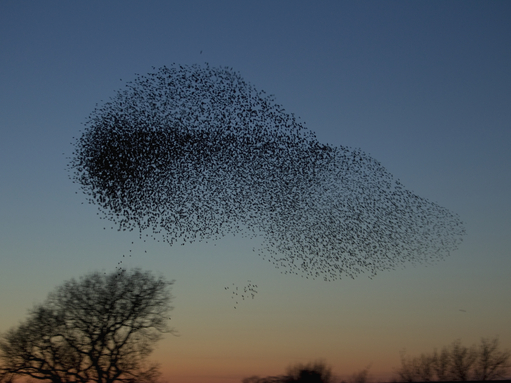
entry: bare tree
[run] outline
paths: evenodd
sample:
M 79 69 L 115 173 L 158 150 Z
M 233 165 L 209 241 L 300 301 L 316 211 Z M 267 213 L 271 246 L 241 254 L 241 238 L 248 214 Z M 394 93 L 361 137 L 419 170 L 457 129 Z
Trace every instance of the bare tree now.
M 401 355 L 401 367 L 396 370 L 398 377 L 396 380 L 403 382 L 428 382 L 434 380 L 435 376 L 434 363 L 433 355 L 422 354 L 418 357 L 413 357 L 406 356 L 403 351 Z
M 461 344 L 461 340 L 457 340 L 447 347 L 442 348 L 440 352 L 435 351 L 431 355 L 423 354 L 419 357 L 408 357 L 403 353 L 401 356 L 401 367 L 395 371 L 398 375 L 397 380 L 403 382 L 413 382 L 418 381 L 423 382 L 436 380 L 437 381 L 466 381 L 471 379 L 480 380 L 495 380 L 505 377 L 510 366 L 511 351 L 507 350 L 500 350 L 499 345 L 498 338 L 491 339 L 483 338 L 479 346 L 475 346 L 467 347 Z
M 398 380 L 402 382 L 427 382 L 437 380 L 459 380 L 463 381 L 468 379 L 476 356 L 474 347 L 468 348 L 462 345 L 459 340 L 452 343 L 448 348 L 444 348 L 439 355 L 436 350 L 433 354 L 422 354 L 418 357 L 410 357 L 402 353 L 401 358 L 401 367 L 396 370 L 398 376 Z
M 398 376 L 397 380 L 401 382 L 413 382 L 418 381 L 416 374 L 415 361 L 414 359 L 406 355 L 403 350 L 401 353 L 401 364 L 400 368 L 396 370 Z
M 415 358 L 414 369 L 415 367 L 415 373 L 418 377 L 420 381 L 424 382 L 428 382 L 434 380 L 434 360 L 432 355 L 425 354 L 421 354 L 418 358 Z
M 438 381 L 443 381 L 447 380 L 450 360 L 450 356 L 448 350 L 444 346 L 440 352 L 434 351 L 432 358 L 432 365 L 434 373 Z
M 174 332 L 168 326 L 171 296 L 170 289 L 173 281 L 153 277 L 150 273 L 136 269 L 132 271 L 124 270 L 107 275 L 97 272 L 86 275 L 78 281 L 71 279 L 51 293 L 45 303 L 35 306 L 30 312 L 27 320 L 3 334 L 0 340 L 0 381 L 11 382 L 14 378 L 22 376 L 59 383 L 88 383 L 92 381 L 100 383 L 125 382 L 154 382 L 159 376 L 158 366 L 146 363 L 146 358 L 153 350 L 153 346 L 165 332 Z
M 460 340 L 456 340 L 456 341 L 452 343 L 449 350 L 450 360 L 449 368 L 448 371 L 450 380 L 467 381 L 471 376 L 471 372 L 474 364 L 477 358 L 477 351 L 474 346 L 470 347 L 470 348 L 462 345 Z
M 477 351 L 477 359 L 475 363 L 474 374 L 476 380 L 493 380 L 500 379 L 506 376 L 508 370 L 511 366 L 509 360 L 511 356 L 511 352 L 509 350 L 499 351 L 499 341 L 497 337 L 493 338 L 494 339 L 482 338 Z

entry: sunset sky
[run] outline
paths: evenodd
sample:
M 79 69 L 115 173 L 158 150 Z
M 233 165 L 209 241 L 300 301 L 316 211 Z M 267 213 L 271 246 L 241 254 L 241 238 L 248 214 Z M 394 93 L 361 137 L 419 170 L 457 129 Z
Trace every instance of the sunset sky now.
M 347 1 L 1 1 L 0 11 L 0 333 L 20 323 L 34 304 L 42 302 L 57 285 L 95 270 L 114 271 L 121 260 L 124 267 L 139 267 L 174 280 L 172 322 L 180 336 L 165 336 L 152 355 L 169 383 L 239 383 L 244 377 L 282 374 L 289 364 L 324 359 L 338 376 L 347 376 L 368 366 L 373 379 L 390 380 L 404 350 L 411 355 L 432 351 L 459 339 L 468 346 L 485 337 L 499 336 L 503 348 L 511 348 L 511 2 L 505 1 Z M 128 81 L 167 64 L 205 64 L 232 68 L 258 89 L 274 95 L 279 104 L 302 119 L 322 143 L 359 148 L 381 162 L 407 189 L 460 215 L 467 233 L 460 248 L 443 261 L 429 265 L 411 265 L 374 276 L 327 282 L 286 275 L 252 251 L 256 241 L 230 236 L 215 242 L 173 247 L 161 242 L 142 242 L 136 233 L 112 231 L 70 178 L 67 167 L 75 139 L 95 104 L 107 100 Z M 250 282 L 258 286 L 254 299 L 243 300 L 235 310 L 229 287 L 242 288 Z

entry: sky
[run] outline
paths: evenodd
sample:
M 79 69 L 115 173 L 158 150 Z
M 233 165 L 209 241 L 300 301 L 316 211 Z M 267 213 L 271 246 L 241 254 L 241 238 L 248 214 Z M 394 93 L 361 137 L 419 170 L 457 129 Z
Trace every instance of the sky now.
M 165 380 L 178 383 L 239 383 L 244 377 L 282 374 L 289 364 L 324 359 L 338 376 L 347 376 L 369 366 L 372 379 L 390 380 L 403 352 L 414 356 L 460 339 L 468 346 L 485 337 L 499 336 L 502 348 L 511 348 L 511 277 L 511 204 L 509 198 L 511 187 L 511 2 L 501 1 L 402 2 L 335 1 L 125 1 L 2 1 L 0 9 L 0 332 L 19 324 L 33 305 L 42 302 L 57 285 L 95 270 L 114 271 L 121 260 L 125 267 L 141 267 L 174 281 L 172 322 L 180 336 L 166 335 L 150 358 L 159 363 Z M 108 229 L 70 177 L 67 168 L 74 141 L 96 104 L 109 99 L 128 81 L 165 65 L 206 64 L 232 68 L 258 89 L 274 95 L 278 104 L 301 118 L 323 144 L 359 148 L 376 159 L 409 190 L 458 214 L 467 228 L 463 243 L 443 261 L 428 265 L 411 265 L 380 273 L 371 279 L 366 275 L 329 282 L 286 275 L 253 252 L 254 241 L 229 235 L 213 243 L 195 243 L 177 247 L 161 242 L 142 242 L 137 234 Z M 258 285 L 254 299 L 242 301 L 235 310 L 229 287 L 245 287 L 249 282 Z

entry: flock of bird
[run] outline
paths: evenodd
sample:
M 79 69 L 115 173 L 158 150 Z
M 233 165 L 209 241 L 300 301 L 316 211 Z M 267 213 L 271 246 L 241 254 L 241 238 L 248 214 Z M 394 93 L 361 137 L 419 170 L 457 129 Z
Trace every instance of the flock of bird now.
M 407 263 L 426 263 L 443 258 L 458 247 L 464 234 L 464 227 L 456 214 L 407 190 L 377 161 L 361 151 L 341 146 L 336 147 L 318 142 L 314 133 L 263 91 L 257 90 L 232 69 L 193 65 L 185 66 L 173 65 L 136 78 L 107 102 L 95 108 L 87 120 L 81 136 L 76 141 L 70 164 L 73 180 L 79 183 L 90 203 L 96 204 L 102 213 L 121 230 L 140 230 L 174 245 L 217 239 L 231 233 L 263 238 L 258 253 L 286 273 L 328 280 L 391 269 Z
M 248 280 L 246 285 L 244 285 L 241 290 L 234 282 L 231 286 L 224 287 L 225 290 L 232 290 L 231 299 L 235 300 L 235 304 L 234 308 L 236 309 L 240 302 L 240 297 L 242 302 L 250 296 L 253 300 L 258 292 L 258 285 L 252 283 L 251 280 Z

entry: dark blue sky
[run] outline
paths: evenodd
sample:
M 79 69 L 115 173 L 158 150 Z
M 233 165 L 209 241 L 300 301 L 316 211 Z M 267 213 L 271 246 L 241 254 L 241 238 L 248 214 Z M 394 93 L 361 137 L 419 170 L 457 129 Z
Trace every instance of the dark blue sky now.
M 244 375 L 280 373 L 289 362 L 325 357 L 338 373 L 349 373 L 372 362 L 375 373 L 389 373 L 399 362 L 399 349 L 424 352 L 460 337 L 468 343 L 499 333 L 504 344 L 511 347 L 508 300 L 511 238 L 511 149 L 511 3 L 506 1 L 393 2 L 219 1 L 110 1 L 65 2 L 5 1 L 0 3 L 0 305 L 0 332 L 17 323 L 34 301 L 42 300 L 56 284 L 94 269 L 114 270 L 134 238 L 103 229 L 103 223 L 68 178 L 66 167 L 73 141 L 95 104 L 112 96 L 124 83 L 163 65 L 197 63 L 232 67 L 254 86 L 276 96 L 276 101 L 305 121 L 321 142 L 360 148 L 378 160 L 409 189 L 459 214 L 468 231 L 463 245 L 444 262 L 428 267 L 418 266 L 383 274 L 371 280 L 364 277 L 325 285 L 283 276 L 251 253 L 252 245 L 230 237 L 213 247 L 192 245 L 177 249 L 159 244 L 133 258 L 129 266 L 141 265 L 176 279 L 175 324 L 184 336 L 166 340 L 164 351 L 180 362 L 165 367 L 167 376 L 185 382 L 240 380 Z M 256 299 L 246 305 L 246 312 L 234 317 L 229 295 L 223 294 L 223 286 L 233 282 L 243 284 L 247 279 L 264 281 Z M 313 322 L 312 311 L 326 322 L 306 336 L 307 350 L 300 339 Z M 205 372 L 193 375 L 192 361 L 199 360 Z M 271 336 L 261 338 L 257 323 Z M 218 363 L 208 362 L 214 354 Z

